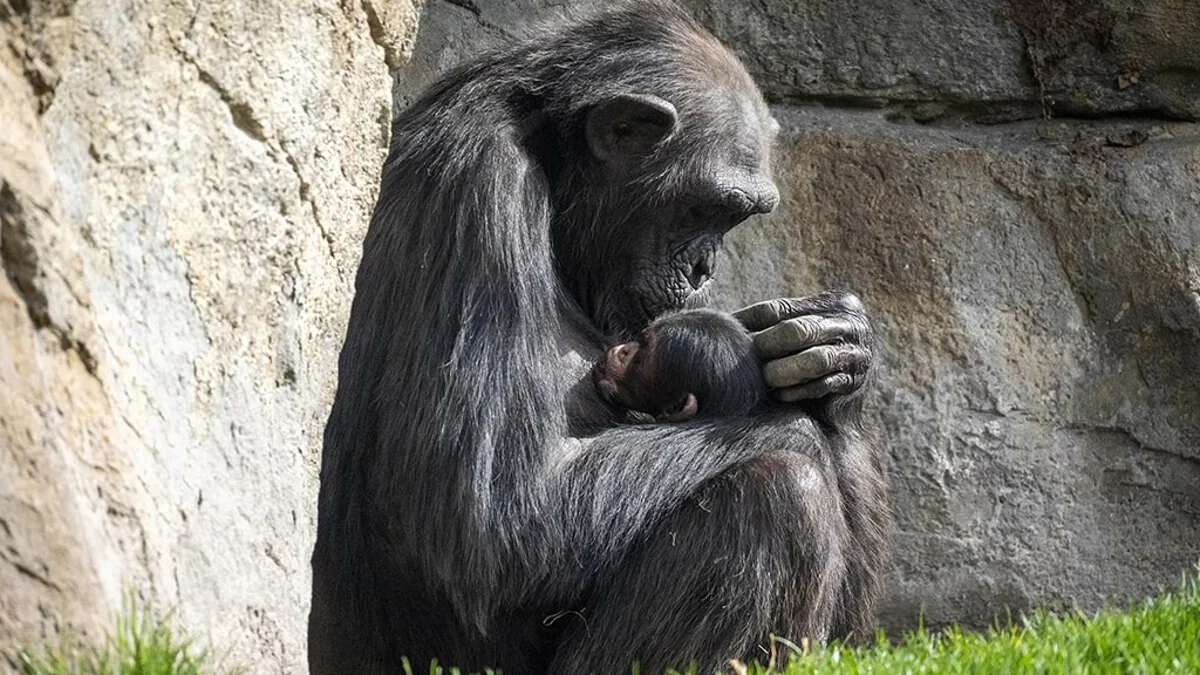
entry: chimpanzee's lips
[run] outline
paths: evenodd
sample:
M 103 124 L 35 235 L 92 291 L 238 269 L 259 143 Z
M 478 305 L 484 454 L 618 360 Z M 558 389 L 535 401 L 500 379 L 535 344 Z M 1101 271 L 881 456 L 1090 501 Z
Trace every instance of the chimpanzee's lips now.
M 721 237 L 703 237 L 684 249 L 680 262 L 682 262 L 683 275 L 691 292 L 700 291 L 711 279 L 715 271 L 717 257 L 722 241 Z
M 715 272 L 716 260 L 722 244 L 721 235 L 701 235 L 670 251 L 668 259 L 658 264 L 641 269 L 631 286 L 617 291 L 622 299 L 618 311 L 619 320 L 606 325 L 608 329 L 617 328 L 617 333 L 630 334 L 647 325 L 657 317 L 667 312 L 703 305 L 707 294 L 709 283 Z

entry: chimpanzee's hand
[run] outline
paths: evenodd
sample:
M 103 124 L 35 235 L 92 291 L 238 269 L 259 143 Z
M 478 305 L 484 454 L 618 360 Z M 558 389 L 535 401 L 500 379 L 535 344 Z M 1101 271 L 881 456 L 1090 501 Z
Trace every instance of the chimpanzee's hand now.
M 848 412 L 846 403 L 854 399 L 867 381 L 872 358 L 873 334 L 862 302 L 852 293 L 827 291 L 807 298 L 784 298 L 758 302 L 733 314 L 754 333 L 754 344 L 759 356 L 765 361 L 764 376 L 775 397 L 782 402 L 807 402 L 828 417 L 837 417 L 838 412 Z

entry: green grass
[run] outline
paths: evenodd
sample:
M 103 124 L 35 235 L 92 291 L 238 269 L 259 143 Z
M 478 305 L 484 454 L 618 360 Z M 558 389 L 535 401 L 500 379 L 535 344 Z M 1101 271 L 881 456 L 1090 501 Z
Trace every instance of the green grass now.
M 934 634 L 919 629 L 894 644 L 880 635 L 872 646 L 850 647 L 836 644 L 811 648 L 780 639 L 774 640 L 776 667 L 761 664 L 735 665 L 735 672 L 745 675 L 959 675 L 1002 675 L 1031 673 L 1060 674 L 1165 674 L 1200 675 L 1200 567 L 1197 575 L 1186 579 L 1178 591 L 1162 594 L 1128 610 L 1108 610 L 1089 615 L 1079 612 L 1057 615 L 1042 610 L 1015 622 L 978 633 L 953 628 Z M 427 671 L 409 668 L 406 675 L 459 675 L 459 670 L 434 666 Z
M 235 670 L 222 669 L 208 650 L 197 648 L 190 638 L 183 636 L 173 627 L 170 616 L 161 616 L 151 609 L 139 609 L 133 602 L 117 620 L 113 631 L 100 645 L 86 645 L 77 641 L 64 640 L 36 651 L 24 649 L 16 655 L 19 675 L 212 675 L 240 672 Z
M 1089 616 L 1078 612 L 1060 616 L 1040 611 L 1019 621 L 978 634 L 953 628 L 934 635 L 919 629 L 895 645 L 880 637 L 873 646 L 855 648 L 833 645 L 806 650 L 788 643 L 777 644 L 777 661 L 791 660 L 785 668 L 776 670 L 756 665 L 742 671 L 757 675 L 779 672 L 789 675 L 821 675 L 834 673 L 855 675 L 986 674 L 1030 673 L 1145 674 L 1171 673 L 1200 674 L 1200 576 L 1187 579 L 1178 592 L 1163 594 L 1127 611 L 1107 610 Z
M 1120 674 L 1200 674 L 1200 575 L 1187 579 L 1178 591 L 1161 595 L 1126 611 L 1107 610 L 1089 616 L 1078 612 L 1059 615 L 1039 611 L 1019 621 L 976 634 L 953 628 L 933 635 L 920 629 L 894 644 L 880 636 L 872 646 L 852 648 L 836 644 L 811 648 L 776 639 L 774 662 L 787 666 L 760 665 L 736 666 L 737 672 L 749 675 L 823 675 L 827 674 L 876 675 L 1055 673 Z M 221 668 L 207 650 L 201 650 L 151 611 L 128 609 L 108 639 L 100 646 L 60 645 L 17 655 L 21 675 L 212 675 L 234 671 Z M 432 666 L 427 672 L 432 675 L 456 675 L 459 670 Z

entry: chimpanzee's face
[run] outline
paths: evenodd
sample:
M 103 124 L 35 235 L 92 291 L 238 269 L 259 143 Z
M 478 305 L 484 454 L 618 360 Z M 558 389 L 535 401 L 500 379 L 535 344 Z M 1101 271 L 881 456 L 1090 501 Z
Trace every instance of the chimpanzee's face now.
M 612 346 L 593 369 L 593 380 L 602 397 L 608 402 L 624 408 L 654 415 L 662 411 L 657 399 L 661 397 L 656 390 L 654 348 L 649 331 L 643 331 L 636 339 Z
M 673 100 L 647 94 L 614 97 L 595 106 L 587 120 L 587 138 L 593 157 L 588 200 L 571 204 L 570 226 L 557 229 L 556 251 L 561 269 L 577 299 L 600 328 L 611 335 L 630 336 L 663 312 L 702 305 L 725 233 L 752 215 L 771 212 L 780 199 L 769 170 L 771 148 L 779 127 L 747 76 L 744 85 L 688 95 L 677 94 Z
M 677 364 L 672 368 L 668 363 L 669 359 L 660 358 L 664 346 L 656 329 L 664 319 L 660 319 L 645 329 L 633 340 L 618 344 L 609 349 L 593 370 L 593 381 L 602 398 L 618 407 L 652 416 L 658 421 L 683 422 L 697 415 L 699 404 L 693 374 L 680 369 Z M 694 343 L 702 337 L 694 334 Z

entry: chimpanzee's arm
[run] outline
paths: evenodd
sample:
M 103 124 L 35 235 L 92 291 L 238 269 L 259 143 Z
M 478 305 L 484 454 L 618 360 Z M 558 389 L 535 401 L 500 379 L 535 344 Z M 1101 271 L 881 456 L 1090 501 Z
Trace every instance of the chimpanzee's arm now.
M 568 528 L 578 525 L 614 548 L 623 547 L 624 541 L 698 491 L 700 486 L 733 467 L 765 454 L 801 452 L 820 462 L 827 461 L 830 445 L 819 425 L 802 411 L 779 410 L 759 417 L 696 421 L 679 424 L 634 425 L 610 428 L 585 441 L 583 447 L 573 458 L 560 464 L 555 483 L 579 494 L 562 494 L 564 508 L 571 512 L 564 518 Z
M 827 427 L 833 466 L 849 532 L 845 583 L 832 636 L 869 640 L 874 599 L 878 592 L 885 551 L 888 511 L 886 487 L 874 430 L 864 423 L 861 400 L 872 378 L 874 334 L 862 303 L 853 293 L 827 292 L 805 298 L 777 299 L 754 304 L 735 313 L 755 334 L 755 347 L 766 360 L 765 375 L 779 401 L 800 403 Z
M 629 663 L 639 661 L 647 673 L 682 667 L 694 659 L 702 672 L 714 672 L 730 658 L 757 658 L 770 634 L 817 641 L 844 636 L 859 627 L 858 617 L 870 615 L 876 556 L 858 563 L 850 557 L 874 551 L 853 540 L 860 521 L 873 520 L 870 496 L 854 493 L 859 481 L 843 482 L 841 455 L 858 455 L 858 451 L 834 450 L 826 430 L 800 410 L 783 409 L 758 417 L 610 429 L 592 438 L 554 471 L 552 492 L 566 556 L 549 577 L 549 596 L 560 599 L 559 612 L 573 615 L 559 641 L 550 672 L 628 672 Z

